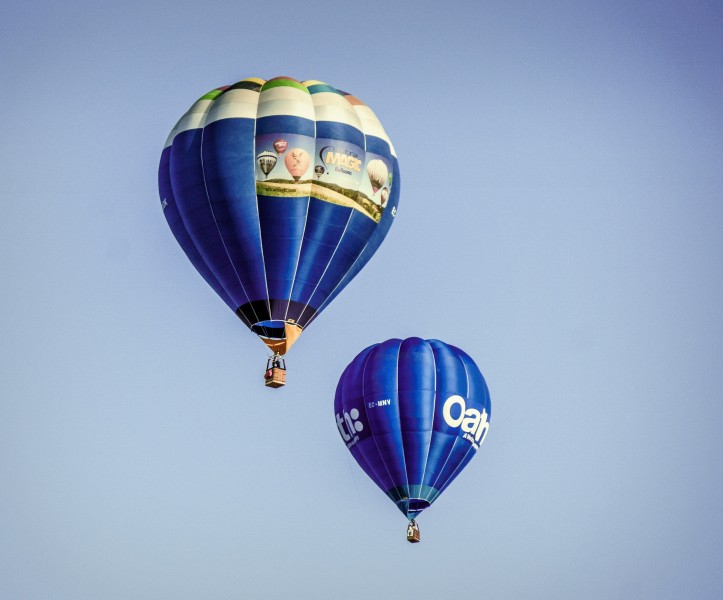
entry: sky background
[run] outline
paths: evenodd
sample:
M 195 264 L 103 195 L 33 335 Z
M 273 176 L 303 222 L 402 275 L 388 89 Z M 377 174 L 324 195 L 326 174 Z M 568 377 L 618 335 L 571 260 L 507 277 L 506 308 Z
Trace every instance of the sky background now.
M 0 315 L 0 598 L 11 600 L 430 598 L 449 593 L 494 599 L 723 598 L 723 445 L 720 434 L 723 417 L 723 6 L 718 2 L 470 2 L 429 4 L 382 2 L 24 2 L 8 0 L 0 8 L 0 252 L 3 278 Z M 401 200 L 395 223 L 376 256 L 303 336 L 288 357 L 288 386 L 278 391 L 263 388 L 266 349 L 197 275 L 167 228 L 157 193 L 157 160 L 175 120 L 203 93 L 246 76 L 324 80 L 361 98 L 375 110 L 395 145 L 401 165 Z M 485 444 L 463 474 L 421 518 L 422 544 L 405 542 L 405 519 L 357 466 L 339 438 L 332 409 L 335 386 L 344 367 L 366 346 L 393 337 L 439 338 L 469 352 L 485 375 L 492 395 L 491 429 Z

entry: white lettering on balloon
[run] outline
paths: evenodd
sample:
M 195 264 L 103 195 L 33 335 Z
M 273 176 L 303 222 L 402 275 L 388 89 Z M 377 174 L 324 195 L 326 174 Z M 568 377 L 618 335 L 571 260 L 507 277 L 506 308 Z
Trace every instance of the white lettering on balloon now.
M 476 451 L 484 440 L 489 429 L 489 424 L 488 415 L 484 407 L 481 412 L 473 408 L 467 408 L 465 399 L 458 395 L 453 395 L 446 400 L 443 406 L 442 413 L 445 421 L 451 428 L 460 428 L 463 434 L 463 438 L 467 440 L 471 443 Z

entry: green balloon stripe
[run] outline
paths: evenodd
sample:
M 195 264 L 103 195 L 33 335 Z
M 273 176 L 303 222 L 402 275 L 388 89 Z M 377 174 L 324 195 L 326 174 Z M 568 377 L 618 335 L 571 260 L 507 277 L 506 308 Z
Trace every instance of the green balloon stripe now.
M 261 89 L 262 91 L 276 87 L 284 86 L 297 88 L 308 94 L 309 90 L 302 84 L 296 81 L 289 79 L 281 78 L 276 79 L 272 80 L 266 82 Z
M 224 91 L 225 90 L 216 89 L 209 92 L 200 98 L 199 100 L 213 100 L 223 93 Z

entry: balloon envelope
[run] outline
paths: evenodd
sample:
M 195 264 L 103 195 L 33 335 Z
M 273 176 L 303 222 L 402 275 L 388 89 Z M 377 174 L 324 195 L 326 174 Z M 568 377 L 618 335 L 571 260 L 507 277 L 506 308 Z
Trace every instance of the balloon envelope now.
M 372 110 L 353 96 L 318 81 L 299 82 L 286 76 L 268 80 L 250 78 L 212 91 L 200 98 L 180 119 L 168 137 L 159 165 L 159 191 L 164 214 L 175 238 L 199 273 L 239 318 L 273 350 L 284 354 L 300 334 L 368 262 L 389 231 L 397 209 L 379 207 L 364 194 L 362 175 L 371 161 L 381 161 L 396 175 L 399 169 L 393 146 Z M 309 157 L 315 156 L 325 147 L 328 169 L 323 181 L 312 178 Z M 271 164 L 283 144 L 287 144 L 283 169 Z M 400 198 L 397 178 L 388 203 L 395 208 Z
M 436 500 L 475 455 L 487 434 L 491 409 L 489 392 L 483 376 L 471 358 L 461 350 L 438 340 L 393 339 L 365 348 L 344 370 L 337 387 L 334 406 L 337 427 L 344 442 L 360 466 L 410 520 Z

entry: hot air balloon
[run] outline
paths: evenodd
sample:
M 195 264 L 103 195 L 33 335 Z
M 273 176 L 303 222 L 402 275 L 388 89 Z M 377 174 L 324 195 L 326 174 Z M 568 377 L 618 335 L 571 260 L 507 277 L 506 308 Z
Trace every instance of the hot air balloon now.
M 260 168 L 266 177 L 271 172 L 276 164 L 277 158 L 274 154 L 270 152 L 264 151 L 257 156 L 257 160 Z
M 344 371 L 337 386 L 334 407 L 337 427 L 344 442 L 360 466 L 409 520 L 408 541 L 419 541 L 419 530 L 415 518 L 436 500 L 475 455 L 488 433 L 491 406 L 488 389 L 480 370 L 465 352 L 440 340 L 392 339 L 370 346 L 357 355 Z
M 283 154 L 286 150 L 288 146 L 288 144 L 286 140 L 280 138 L 276 140 L 275 140 L 273 144 L 273 146 L 275 150 L 279 155 Z
M 370 160 L 367 166 L 367 172 L 374 195 L 387 181 L 388 171 L 387 167 L 383 161 L 378 159 Z
M 389 196 L 389 190 L 387 187 L 383 187 L 381 191 L 380 198 L 381 196 L 381 206 L 385 206 L 388 200 Z
M 172 129 L 162 153 L 159 168 L 159 192 L 163 211 L 171 231 L 197 271 L 248 328 L 262 340 L 273 354 L 265 380 L 270 387 L 282 385 L 283 357 L 301 334 L 366 264 L 388 234 L 399 202 L 399 180 L 395 179 L 387 209 L 375 211 L 361 196 L 362 174 L 367 162 L 381 160 L 397 173 L 399 167 L 392 144 L 372 110 L 355 97 L 319 81 L 300 82 L 287 76 L 268 80 L 251 78 L 211 91 L 195 102 Z M 327 146 L 333 149 L 328 159 L 334 164 L 322 181 L 302 181 L 311 157 Z M 278 140 L 286 141 L 285 164 L 290 172 L 276 168 L 274 179 L 267 181 L 260 158 L 275 153 Z M 286 159 L 295 150 L 299 150 L 291 166 Z
M 325 171 L 324 167 L 320 165 L 316 165 L 314 168 L 315 173 L 318 179 L 322 176 Z
M 310 164 L 310 157 L 308 153 L 301 148 L 294 148 L 289 151 L 284 160 L 286 167 L 296 182 L 304 175 Z

